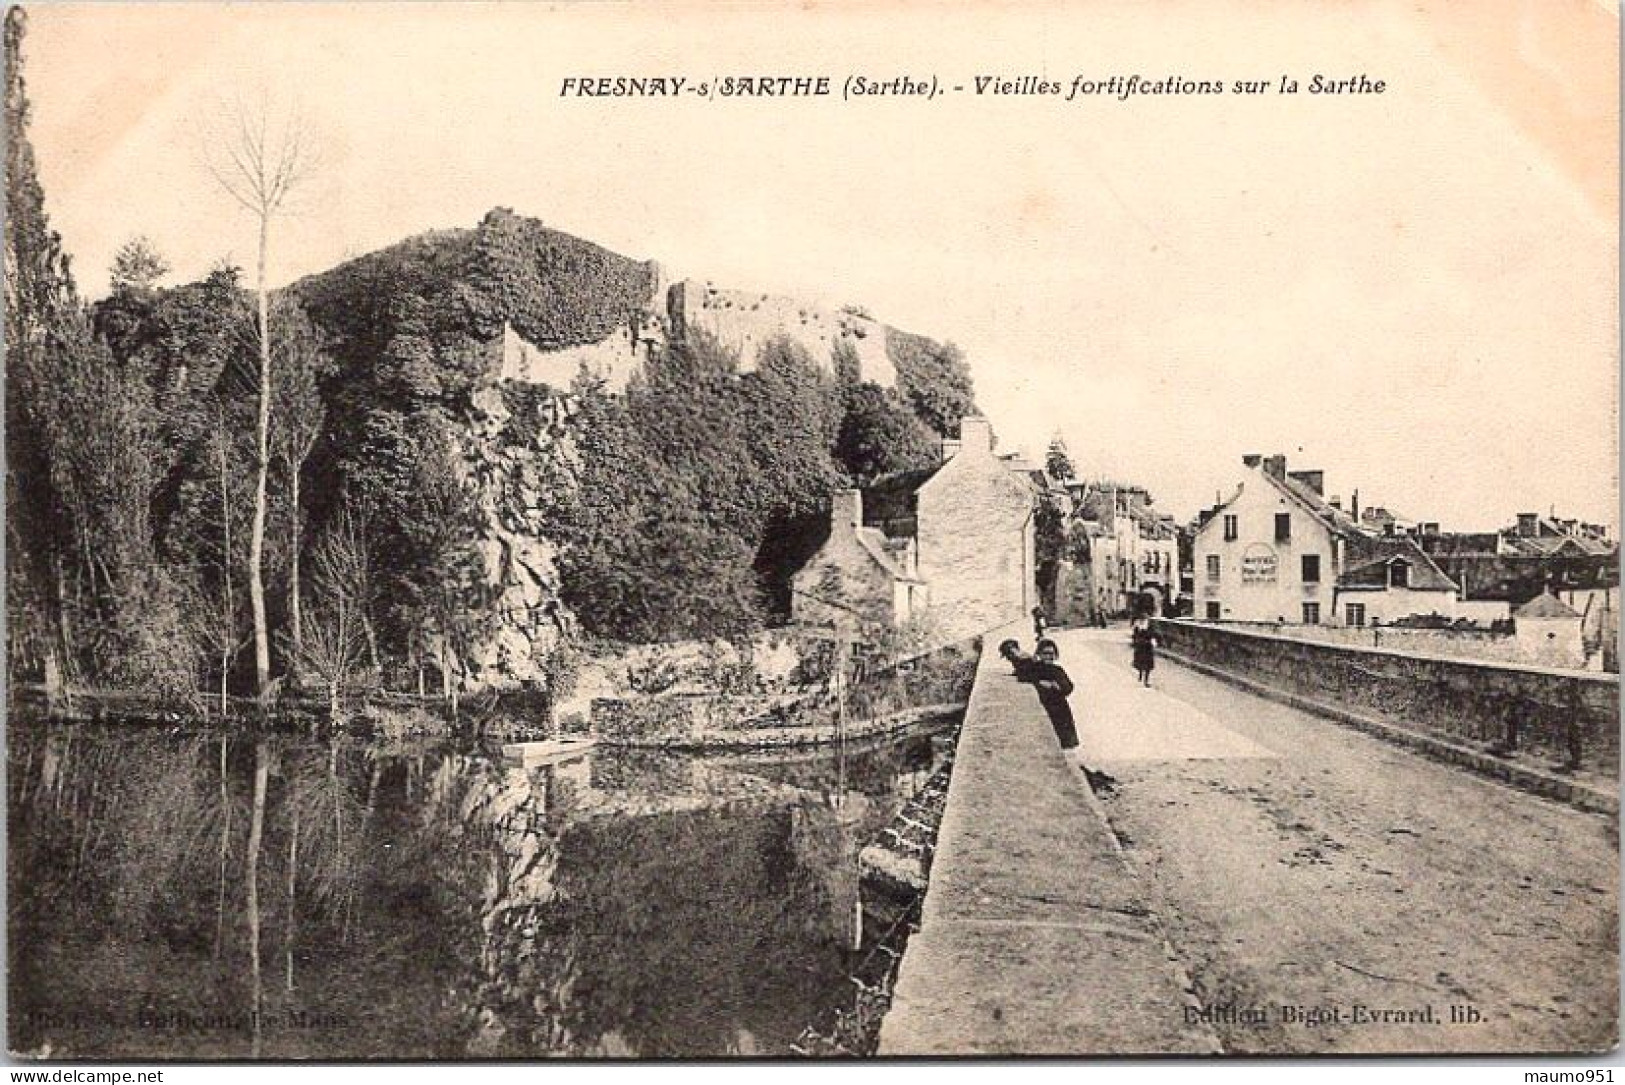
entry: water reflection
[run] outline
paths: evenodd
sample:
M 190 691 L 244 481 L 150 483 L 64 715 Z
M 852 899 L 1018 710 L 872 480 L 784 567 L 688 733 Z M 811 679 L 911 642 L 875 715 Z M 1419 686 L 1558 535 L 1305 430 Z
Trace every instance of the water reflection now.
M 925 733 L 859 752 L 750 759 L 598 750 L 568 763 L 524 770 L 484 750 L 209 736 L 13 724 L 10 748 L 10 1012 L 13 1049 L 65 1057 L 526 1057 L 539 1055 L 668 1056 L 783 1054 L 805 1024 L 847 997 L 858 852 L 928 775 L 937 754 Z

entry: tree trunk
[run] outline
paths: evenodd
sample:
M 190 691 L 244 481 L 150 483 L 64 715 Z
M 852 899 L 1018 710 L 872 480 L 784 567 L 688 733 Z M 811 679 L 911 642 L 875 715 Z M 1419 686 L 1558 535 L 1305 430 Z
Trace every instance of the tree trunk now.
M 296 929 L 296 903 L 299 824 L 299 812 L 297 804 L 290 801 L 292 812 L 289 849 L 287 895 L 287 912 L 285 942 L 286 969 L 285 984 L 286 990 L 291 992 L 295 989 L 294 952 Z
M 443 701 L 449 707 L 452 702 L 452 692 L 447 647 L 442 636 L 439 653 L 439 661 Z
M 267 505 L 268 451 L 269 439 L 271 376 L 270 337 L 266 272 L 269 231 L 269 212 L 260 214 L 257 294 L 259 322 L 260 370 L 257 431 L 255 503 L 251 531 L 249 566 L 251 604 L 254 629 L 256 680 L 256 694 L 262 698 L 268 696 L 270 681 L 270 654 L 262 568 Z
M 290 498 L 291 502 L 292 534 L 290 553 L 289 618 L 294 661 L 303 659 L 302 620 L 299 561 L 301 537 L 299 465 L 290 464 L 291 483 Z
M 226 645 L 237 645 L 234 597 L 231 566 L 232 556 L 231 508 L 226 451 L 226 428 L 223 411 L 219 417 L 221 499 L 224 547 L 221 566 L 225 610 L 223 618 Z M 226 694 L 232 649 L 228 648 L 222 652 L 221 704 L 223 717 L 226 712 Z
M 62 653 L 63 679 L 63 705 L 71 704 L 71 686 L 77 671 L 69 609 L 65 569 L 60 552 L 52 556 L 53 577 L 55 584 L 58 633 Z
M 252 1056 L 258 1058 L 261 1052 L 262 975 L 261 964 L 261 922 L 258 881 L 258 866 L 263 835 L 264 819 L 269 773 L 269 753 L 262 739 L 256 746 L 256 763 L 252 815 L 246 856 L 247 910 L 252 986 L 253 1029 Z
M 216 930 L 214 948 L 214 959 L 219 960 L 223 944 L 227 864 L 231 818 L 231 809 L 229 801 L 227 770 L 228 750 L 226 737 L 222 736 L 220 743 L 220 782 L 222 827 L 220 846 Z
M 62 674 L 56 646 L 48 646 L 45 650 L 43 665 L 43 677 L 48 713 L 55 713 L 63 690 Z

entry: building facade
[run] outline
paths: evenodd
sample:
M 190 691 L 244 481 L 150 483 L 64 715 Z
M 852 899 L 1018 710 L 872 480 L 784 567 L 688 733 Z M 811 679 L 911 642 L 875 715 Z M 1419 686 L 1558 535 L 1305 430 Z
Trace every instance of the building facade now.
M 863 494 L 850 488 L 833 494 L 829 537 L 816 554 L 791 577 L 792 615 L 798 623 L 834 627 L 856 638 L 866 626 L 902 626 L 925 612 L 929 599 L 928 587 L 919 575 L 914 539 L 891 539 L 881 529 L 865 525 Z
M 1253 621 L 1316 625 L 1368 625 L 1419 615 L 1456 616 L 1458 588 L 1408 535 L 1388 534 L 1385 527 L 1362 524 L 1352 512 L 1323 497 L 1323 474 L 1318 471 L 1288 472 L 1285 456 L 1249 456 L 1243 458 L 1247 473 L 1230 500 L 1205 513 L 1192 541 L 1195 618 L 1213 621 Z
M 863 493 L 849 490 L 835 496 L 829 539 L 792 578 L 792 618 L 798 622 L 821 625 L 883 622 L 894 626 L 917 620 L 939 644 L 964 639 L 1029 615 L 1036 603 L 1034 510 L 1038 494 L 1029 472 L 996 456 L 991 425 L 980 416 L 962 419 L 960 439 L 944 444 L 944 460 L 938 467 L 882 478 Z
M 1168 613 L 1180 590 L 1178 528 L 1172 517 L 1157 514 L 1145 487 L 1108 481 L 1071 482 L 1073 552 L 1086 568 L 1075 571 L 1068 610 L 1074 620 Z

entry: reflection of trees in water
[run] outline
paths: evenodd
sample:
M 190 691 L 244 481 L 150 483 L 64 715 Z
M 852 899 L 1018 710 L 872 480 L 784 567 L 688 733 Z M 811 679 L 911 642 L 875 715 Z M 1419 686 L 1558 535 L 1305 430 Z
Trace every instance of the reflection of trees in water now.
M 9 789 L 13 1047 L 71 1056 L 240 1056 L 256 1051 L 248 1011 L 258 1002 L 269 1020 L 301 1011 L 348 1016 L 350 1026 L 322 1032 L 268 1028 L 261 1038 L 265 1056 L 420 1056 L 578 1054 L 706 1055 L 784 1051 L 804 1016 L 790 1009 L 844 996 L 844 950 L 855 892 L 852 817 L 875 802 L 834 803 L 823 783 L 760 776 L 699 758 L 613 759 L 524 773 L 476 755 L 377 754 L 356 743 L 169 735 L 151 731 L 13 727 Z M 137 1028 L 136 1011 L 241 1019 L 205 1032 Z M 25 1020 L 30 1011 L 84 1015 L 95 1027 L 54 1030 Z
M 259 1043 L 248 1011 L 258 1005 L 269 1018 L 303 1011 L 351 1017 L 370 1015 L 391 996 L 349 984 L 354 958 L 400 936 L 388 927 L 417 918 L 390 905 L 382 931 L 366 916 L 368 886 L 392 884 L 403 873 L 379 861 L 369 809 L 383 767 L 352 745 L 318 746 L 269 738 L 250 742 L 85 728 L 42 731 L 14 727 L 9 815 L 13 1047 L 32 1050 L 48 1040 L 57 1054 L 254 1054 Z M 438 1047 L 390 1046 L 387 1027 L 376 1035 L 296 1032 L 266 1037 L 266 1054 L 434 1054 Z M 137 1014 L 205 1016 L 221 1024 L 200 1032 L 139 1026 Z M 52 1035 L 30 1013 L 91 1022 Z M 296 975 L 295 960 L 312 961 L 311 989 Z M 258 977 L 263 959 L 274 952 L 282 965 Z M 416 947 L 391 963 L 425 955 L 421 929 Z
M 612 1034 L 644 1056 L 715 1055 L 739 1048 L 741 1029 L 771 1050 L 784 1048 L 782 1007 L 807 1004 L 840 977 L 840 931 L 823 881 L 799 863 L 791 846 L 792 814 L 783 808 L 734 808 L 661 815 L 624 823 L 586 822 L 566 836 L 562 885 L 568 904 L 567 924 L 580 944 L 581 969 L 564 1012 L 578 1043 L 593 1044 Z M 803 811 L 807 818 L 828 818 L 828 812 L 814 806 Z

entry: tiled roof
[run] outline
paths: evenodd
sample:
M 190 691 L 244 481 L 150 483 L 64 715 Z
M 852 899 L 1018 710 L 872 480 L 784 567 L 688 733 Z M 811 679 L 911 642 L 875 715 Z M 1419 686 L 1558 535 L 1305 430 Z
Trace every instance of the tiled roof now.
M 1279 477 L 1261 468 L 1255 472 L 1284 493 L 1294 499 L 1332 532 L 1343 535 L 1365 534 L 1363 530 L 1347 512 L 1335 508 L 1326 502 L 1322 496 L 1298 480 L 1288 477 Z
M 915 534 L 917 506 L 916 494 L 920 487 L 940 470 L 939 466 L 897 472 L 883 476 L 864 488 L 862 497 L 865 523 L 880 527 L 888 536 L 910 536 Z
M 1511 541 L 1519 552 L 1547 554 L 1555 554 L 1566 548 L 1581 554 L 1604 554 L 1610 552 L 1610 547 L 1605 543 L 1595 540 L 1573 535 L 1562 536 L 1512 537 Z
M 1415 591 L 1454 591 L 1459 587 L 1411 539 L 1398 537 L 1355 537 L 1348 541 L 1345 562 L 1345 570 L 1338 578 L 1339 588 L 1362 589 L 1383 589 L 1389 585 L 1389 567 L 1397 561 L 1405 561 L 1410 567 L 1406 587 Z
M 1515 604 L 1530 600 L 1554 583 L 1562 589 L 1590 590 L 1618 586 L 1618 568 L 1610 556 L 1573 554 L 1547 555 L 1514 553 L 1510 554 L 1464 554 L 1440 555 L 1437 562 L 1461 587 L 1466 599 L 1504 601 Z
M 1513 611 L 1512 617 L 1532 619 L 1563 618 L 1578 618 L 1579 614 L 1548 591 L 1546 591 Z
M 1474 533 L 1450 532 L 1433 535 L 1424 535 L 1418 541 L 1424 551 L 1437 559 L 1458 555 L 1493 555 L 1499 552 L 1500 536 L 1497 532 Z
M 856 537 L 867 553 L 894 579 L 917 582 L 918 578 L 911 575 L 902 566 L 892 548 L 888 547 L 886 535 L 877 528 L 869 527 L 856 528 Z

